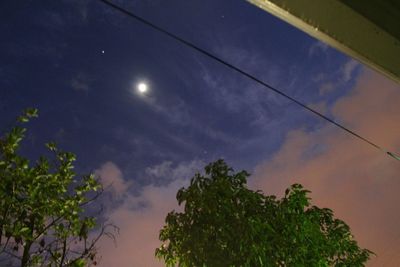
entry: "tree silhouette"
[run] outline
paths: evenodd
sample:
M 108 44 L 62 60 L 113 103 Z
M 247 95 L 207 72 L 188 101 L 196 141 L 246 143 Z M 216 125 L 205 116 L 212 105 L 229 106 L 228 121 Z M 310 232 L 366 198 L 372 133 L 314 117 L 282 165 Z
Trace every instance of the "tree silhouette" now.
M 180 189 L 177 194 L 178 205 L 184 204 L 184 212 L 171 211 L 167 216 L 159 237 L 163 243 L 156 251 L 156 256 L 164 260 L 167 266 L 173 266 L 177 265 L 182 267 L 197 266 L 215 267 L 221 266 L 363 266 L 370 256 L 370 251 L 359 247 L 350 232 L 348 225 L 342 221 L 334 218 L 332 210 L 311 205 L 308 193 L 301 185 L 295 184 L 287 189 L 283 198 L 279 199 L 274 196 L 266 196 L 259 191 L 252 191 L 246 187 L 247 178 L 249 174 L 245 171 L 235 173 L 223 160 L 219 160 L 205 167 L 205 176 L 197 173 L 192 179 L 189 187 Z
M 102 193 L 102 187 L 92 174 L 78 178 L 74 171 L 75 154 L 61 151 L 52 142 L 46 145 L 53 156 L 49 159 L 41 156 L 33 165 L 28 159 L 18 155 L 20 145 L 25 136 L 26 130 L 22 125 L 38 115 L 37 109 L 28 109 L 19 119 L 17 125 L 0 138 L 0 266 L 9 266 L 18 265 L 22 267 L 29 266 L 77 266 L 96 265 L 96 243 L 104 234 L 113 237 L 112 232 L 108 232 L 107 225 L 97 225 L 95 217 L 87 215 L 86 208 Z M 89 232 L 97 226 L 97 236 L 89 238 Z

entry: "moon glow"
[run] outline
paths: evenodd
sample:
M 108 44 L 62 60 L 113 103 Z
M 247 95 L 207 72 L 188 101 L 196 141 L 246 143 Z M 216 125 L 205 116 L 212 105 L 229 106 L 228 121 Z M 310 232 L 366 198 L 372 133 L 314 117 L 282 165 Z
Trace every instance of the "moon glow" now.
M 148 90 L 148 85 L 145 83 L 142 82 L 138 84 L 137 87 L 138 92 L 142 94 L 146 93 Z

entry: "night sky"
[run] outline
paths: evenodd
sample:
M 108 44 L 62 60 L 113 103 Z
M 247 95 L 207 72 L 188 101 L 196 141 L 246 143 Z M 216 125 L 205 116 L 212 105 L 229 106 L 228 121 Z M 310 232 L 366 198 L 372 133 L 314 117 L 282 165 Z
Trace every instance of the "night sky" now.
M 159 230 L 168 211 L 176 207 L 174 199 L 177 189 L 187 183 L 193 173 L 201 169 L 207 163 L 223 157 L 235 170 L 245 169 L 254 174 L 249 181 L 251 187 L 268 193 L 281 194 L 291 183 L 300 182 L 312 191 L 316 204 L 332 208 L 338 217 L 349 223 L 361 245 L 379 254 L 368 266 L 397 266 L 400 262 L 400 217 L 397 205 L 400 199 L 396 189 L 400 188 L 400 164 L 364 143 L 346 134 L 285 99 L 230 69 L 95 0 L 68 0 L 17 1 L 9 0 L 0 2 L 0 130 L 4 132 L 25 107 L 37 107 L 41 116 L 29 124 L 30 131 L 22 152 L 33 159 L 45 151 L 43 143 L 53 140 L 63 149 L 77 153 L 77 173 L 95 172 L 104 184 L 111 184 L 109 193 L 113 199 L 105 214 L 122 229 L 117 248 L 105 240 L 101 243 L 102 266 L 162 266 L 153 257 Z M 400 152 L 400 87 L 350 58 L 244 1 L 234 0 L 171 1 L 153 0 L 121 0 L 114 2 L 214 54 L 270 84 L 394 152 Z M 141 95 L 135 86 L 142 81 L 148 85 L 148 91 Z

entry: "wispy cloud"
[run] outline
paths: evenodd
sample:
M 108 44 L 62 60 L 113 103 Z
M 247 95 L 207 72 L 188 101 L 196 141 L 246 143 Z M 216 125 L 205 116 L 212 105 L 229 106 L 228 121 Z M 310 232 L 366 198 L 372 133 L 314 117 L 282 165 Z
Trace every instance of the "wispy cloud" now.
M 105 163 L 102 166 L 94 172 L 105 189 L 106 190 L 110 191 L 116 196 L 120 196 L 127 192 L 128 189 L 131 184 L 132 183 L 125 180 L 124 179 L 121 171 L 116 164 L 110 161 Z
M 73 89 L 77 91 L 81 91 L 87 93 L 89 92 L 90 88 L 90 86 L 89 85 L 92 80 L 86 75 L 83 73 L 79 73 L 74 77 L 72 78 L 70 84 Z
M 146 168 L 145 173 L 150 177 L 153 182 L 162 181 L 165 185 L 173 181 L 182 179 L 186 179 L 195 173 L 201 170 L 205 164 L 205 162 L 197 159 L 189 162 L 182 162 L 176 165 L 171 161 L 164 161 L 157 165 Z
M 158 98 L 150 93 L 149 94 L 140 96 L 143 101 L 155 112 L 166 121 L 173 125 L 184 127 L 188 130 L 201 134 L 213 140 L 220 141 L 224 143 L 235 143 L 237 140 L 230 135 L 214 127 L 211 127 L 208 122 L 201 121 L 197 117 L 197 112 L 193 110 L 189 103 L 188 103 L 182 98 L 178 96 L 169 96 L 169 101 L 165 102 L 161 99 Z M 188 147 L 196 148 L 196 145 L 187 143 L 184 139 L 178 138 L 176 142 Z M 176 136 L 169 136 L 170 139 L 176 139 Z
M 343 65 L 342 69 L 343 81 L 346 82 L 350 81 L 352 77 L 352 75 L 356 69 L 356 68 L 360 66 L 360 65 L 356 60 L 352 59 L 350 59 Z
M 315 41 L 310 47 L 308 53 L 308 54 L 310 57 L 315 55 L 321 52 L 325 52 L 327 51 L 329 47 L 326 43 L 319 41 Z
M 325 82 L 321 84 L 319 88 L 319 95 L 322 96 L 323 96 L 334 90 L 335 87 L 333 83 L 331 82 Z
M 277 115 L 273 111 L 278 110 L 284 101 L 260 86 L 254 82 L 246 79 L 239 75 L 228 77 L 217 75 L 209 70 L 206 66 L 203 65 L 201 73 L 203 79 L 210 93 L 210 99 L 213 105 L 217 107 L 224 112 L 236 114 L 242 118 L 247 119 L 249 124 L 264 129 L 268 127 L 268 122 L 271 122 Z M 279 80 L 278 76 L 280 75 L 275 68 L 268 68 L 268 72 L 263 74 L 269 77 L 265 79 L 271 81 L 275 81 Z M 258 68 L 262 68 L 262 66 L 266 64 L 255 58 L 253 63 L 246 62 L 253 68 L 258 64 Z M 242 57 L 237 55 L 237 59 L 240 63 L 243 60 Z

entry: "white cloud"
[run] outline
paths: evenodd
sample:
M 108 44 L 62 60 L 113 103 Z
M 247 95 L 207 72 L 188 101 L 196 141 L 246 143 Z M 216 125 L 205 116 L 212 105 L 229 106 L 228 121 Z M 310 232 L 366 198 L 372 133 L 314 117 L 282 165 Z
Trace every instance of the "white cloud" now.
M 104 163 L 99 169 L 95 170 L 95 174 L 99 179 L 103 186 L 106 190 L 110 190 L 114 195 L 119 196 L 123 195 L 127 190 L 131 184 L 131 183 L 124 180 L 123 176 L 121 171 L 115 163 L 109 161 L 109 162 Z
M 315 41 L 310 47 L 308 52 L 309 56 L 313 56 L 319 53 L 320 52 L 326 52 L 329 47 L 326 43 L 319 41 Z
M 346 82 L 350 81 L 352 77 L 353 72 L 354 72 L 359 65 L 359 64 L 356 60 L 352 59 L 351 59 L 345 63 L 342 68 L 343 81 Z
M 326 82 L 322 84 L 321 84 L 319 88 L 319 95 L 322 96 L 332 91 L 335 87 L 333 83 L 331 82 Z
M 170 181 L 181 179 L 187 179 L 191 177 L 195 172 L 199 172 L 205 165 L 202 160 L 192 160 L 194 161 L 180 163 L 175 167 L 173 166 L 173 162 L 169 161 L 165 161 L 157 165 L 150 167 L 146 168 L 145 172 L 148 175 L 156 178 L 165 180 Z
M 210 98 L 214 105 L 219 108 L 224 108 L 227 112 L 240 114 L 240 116 L 249 116 L 249 120 L 250 125 L 258 127 L 260 129 L 268 129 L 269 125 L 272 121 L 273 111 L 278 109 L 282 102 L 279 96 L 261 87 L 257 84 L 246 79 L 240 78 L 229 79 L 216 75 L 200 63 L 202 67 L 201 75 L 204 82 L 212 95 Z M 237 66 L 248 65 L 245 69 L 252 68 L 257 70 L 262 69 L 269 70 L 260 75 L 265 80 L 272 84 L 278 84 L 281 79 L 281 73 L 277 67 L 266 66 L 267 64 L 260 58 L 254 55 L 250 55 L 239 49 L 236 50 L 231 48 L 223 54 L 231 55 L 230 58 L 234 57 L 233 61 L 238 61 Z M 245 61 L 247 55 L 249 60 Z M 232 143 L 237 140 L 231 140 Z

